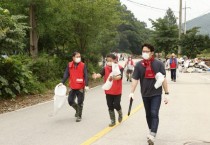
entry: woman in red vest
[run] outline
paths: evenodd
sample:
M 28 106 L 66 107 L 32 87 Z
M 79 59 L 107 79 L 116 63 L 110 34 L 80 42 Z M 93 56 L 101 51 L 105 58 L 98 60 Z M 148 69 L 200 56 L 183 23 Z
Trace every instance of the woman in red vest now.
M 124 69 L 127 65 L 126 78 L 127 76 L 127 81 L 131 81 L 130 82 L 132 81 L 132 76 L 134 68 L 134 63 L 131 56 L 129 56 L 127 62 L 125 64 Z
M 176 81 L 176 70 L 178 67 L 178 63 L 177 58 L 176 58 L 174 53 L 172 53 L 169 63 L 170 65 L 171 77 L 171 81 L 177 82 Z
M 118 120 L 120 122 L 121 122 L 123 118 L 122 111 L 120 103 L 121 102 L 122 86 L 123 66 L 122 68 L 119 64 L 119 68 L 121 72 L 121 74 L 116 76 L 112 76 L 109 78 L 109 82 L 110 81 L 114 80 L 113 81 L 112 87 L 108 90 L 105 90 L 106 98 L 109 111 L 110 118 L 111 120 L 111 124 L 109 124 L 110 127 L 114 126 L 116 123 L 115 118 L 115 114 L 114 109 L 116 109 L 119 115 Z M 107 54 L 106 61 L 107 61 L 106 65 L 102 70 L 100 74 L 98 74 L 94 73 L 92 77 L 95 79 L 97 78 L 104 77 L 104 82 L 106 82 L 109 76 L 112 71 L 112 63 L 116 63 L 117 61 L 117 57 L 113 54 L 109 54 L 108 56 Z
M 69 62 L 65 71 L 63 79 L 61 84 L 64 84 L 69 77 L 69 86 L 70 90 L 68 98 L 68 101 L 69 105 L 73 107 L 76 111 L 75 118 L 76 116 L 76 122 L 80 122 L 82 117 L 82 113 L 83 107 L 84 97 L 85 91 L 87 91 L 89 89 L 88 84 L 88 76 L 87 69 L 84 63 L 82 62 L 81 61 L 81 56 L 79 52 L 74 52 L 72 56 L 73 61 Z M 78 103 L 75 102 L 75 97 L 77 97 L 77 99 Z

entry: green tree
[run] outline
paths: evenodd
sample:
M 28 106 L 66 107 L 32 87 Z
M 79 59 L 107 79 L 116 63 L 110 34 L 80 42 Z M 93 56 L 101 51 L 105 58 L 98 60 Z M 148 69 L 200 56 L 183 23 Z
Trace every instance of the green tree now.
M 193 28 L 187 31 L 186 35 L 182 35 L 181 38 L 180 44 L 182 48 L 182 54 L 188 56 L 190 58 L 195 58 L 198 54 L 202 54 L 201 53 L 204 49 L 208 48 L 209 44 L 209 36 L 205 35 L 198 35 L 199 30 L 197 29 L 200 29 L 196 27 L 194 28 Z
M 152 36 L 156 46 L 158 50 L 156 51 L 161 52 L 163 51 L 165 54 L 166 55 L 169 53 L 173 52 L 177 52 L 178 36 L 178 27 L 176 23 L 176 18 L 172 10 L 169 8 L 167 11 L 165 16 L 163 17 L 165 18 L 160 18 L 155 21 L 150 19 L 150 20 L 152 23 L 154 30 L 153 36 Z
M 22 53 L 25 46 L 24 42 L 26 34 L 26 29 L 28 29 L 27 25 L 21 21 L 26 18 L 25 16 L 21 15 L 10 15 L 10 14 L 9 10 L 5 9 L 4 9 L 0 7 L 0 49 L 0 54 L 7 54 Z
M 119 50 L 135 54 L 139 54 L 141 53 L 141 49 L 140 48 L 143 43 L 148 42 L 150 35 L 150 30 L 148 29 L 146 29 L 146 24 L 143 22 L 138 21 L 131 12 L 132 11 L 127 10 L 126 6 L 122 6 L 122 10 L 121 18 L 123 22 L 118 28 L 119 36 L 120 38 L 119 43 L 119 47 L 118 45 Z
M 50 9 L 50 1 L 48 0 L 17 0 L 19 1 L 13 0 L 1 0 L 0 4 L 4 6 L 6 8 L 11 10 L 11 13 L 16 14 L 22 14 L 28 16 L 28 20 L 24 21 L 28 23 L 30 27 L 29 32 L 29 41 L 28 45 L 30 54 L 32 57 L 36 57 L 38 54 L 38 44 L 40 36 L 42 36 L 43 33 L 45 33 L 46 25 L 48 25 L 50 21 L 49 21 L 51 18 L 48 12 L 48 9 Z

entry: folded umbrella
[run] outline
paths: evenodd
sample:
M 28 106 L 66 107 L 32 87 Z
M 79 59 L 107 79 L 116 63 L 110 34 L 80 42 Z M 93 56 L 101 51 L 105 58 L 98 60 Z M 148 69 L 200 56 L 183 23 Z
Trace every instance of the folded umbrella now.
M 130 98 L 130 100 L 128 112 L 128 116 L 129 116 L 131 111 L 133 100 L 133 98 Z

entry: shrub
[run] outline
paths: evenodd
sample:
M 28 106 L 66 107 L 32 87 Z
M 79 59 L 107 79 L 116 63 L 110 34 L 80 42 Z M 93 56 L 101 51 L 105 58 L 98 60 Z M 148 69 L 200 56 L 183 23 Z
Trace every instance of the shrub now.
M 29 71 L 20 61 L 10 58 L 4 58 L 0 57 L 0 98 L 3 98 L 14 97 L 19 94 L 32 94 L 37 93 L 42 91 L 42 87 L 37 81 L 35 77 L 33 77 L 32 72 Z

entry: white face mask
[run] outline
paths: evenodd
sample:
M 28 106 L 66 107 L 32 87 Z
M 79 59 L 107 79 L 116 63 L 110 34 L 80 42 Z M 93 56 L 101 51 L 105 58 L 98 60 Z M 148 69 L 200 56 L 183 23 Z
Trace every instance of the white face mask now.
M 112 62 L 107 62 L 108 67 L 109 66 L 112 66 Z
M 75 62 L 77 63 L 81 62 L 81 58 L 75 58 Z
M 148 60 L 150 56 L 149 57 L 149 53 L 142 53 L 142 55 L 143 59 Z

